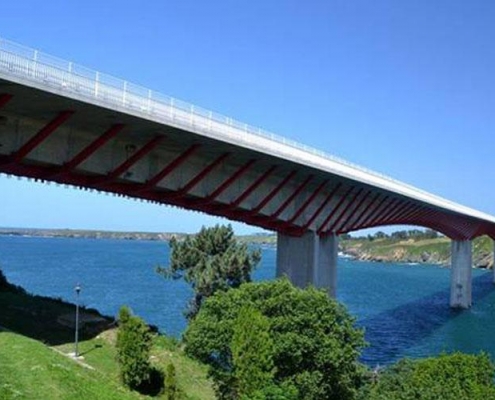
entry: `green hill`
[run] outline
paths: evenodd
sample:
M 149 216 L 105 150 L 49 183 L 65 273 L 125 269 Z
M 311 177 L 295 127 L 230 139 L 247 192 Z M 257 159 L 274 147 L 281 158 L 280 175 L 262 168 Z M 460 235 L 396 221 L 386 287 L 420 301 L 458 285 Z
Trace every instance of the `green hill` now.
M 81 310 L 81 317 L 86 322 L 81 329 L 79 352 L 85 358 L 81 364 L 66 355 L 74 351 L 73 341 L 74 335 L 74 305 L 62 301 L 39 296 L 34 296 L 7 282 L 0 272 L 0 399 L 31 399 L 35 400 L 70 399 L 132 399 L 147 398 L 124 388 L 120 382 L 115 345 L 116 330 L 113 326 L 113 319 L 99 315 L 96 310 Z M 210 381 L 206 377 L 206 367 L 187 357 L 173 339 L 158 335 L 154 339 L 151 362 L 157 367 L 164 370 L 169 363 L 173 362 L 176 368 L 179 386 L 183 393 L 183 398 L 192 400 L 215 399 Z

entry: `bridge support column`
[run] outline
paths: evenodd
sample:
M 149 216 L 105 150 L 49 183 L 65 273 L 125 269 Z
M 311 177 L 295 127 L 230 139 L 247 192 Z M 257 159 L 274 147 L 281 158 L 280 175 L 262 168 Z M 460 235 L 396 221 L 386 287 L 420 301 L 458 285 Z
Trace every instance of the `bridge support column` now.
M 451 282 L 450 305 L 453 308 L 469 308 L 472 304 L 472 241 L 468 240 L 464 241 L 457 241 L 453 240 L 451 244 Z
M 493 254 L 492 252 L 493 260 L 492 268 L 493 278 L 493 282 L 495 285 L 495 240 L 492 240 L 493 248 Z
M 298 287 L 303 288 L 310 284 L 320 288 L 326 288 L 330 296 L 334 297 L 336 292 L 337 255 L 338 251 L 338 238 L 335 234 L 321 238 L 314 232 L 310 231 L 299 237 L 293 237 L 279 233 L 277 239 L 277 267 L 276 272 L 277 276 L 281 276 L 286 275 L 293 284 Z

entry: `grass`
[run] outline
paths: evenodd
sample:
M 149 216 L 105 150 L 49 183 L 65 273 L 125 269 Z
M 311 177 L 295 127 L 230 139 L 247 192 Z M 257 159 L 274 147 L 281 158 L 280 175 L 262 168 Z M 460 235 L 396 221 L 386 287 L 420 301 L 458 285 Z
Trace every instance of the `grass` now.
M 44 297 L 31 295 L 20 288 L 3 283 L 0 275 L 0 366 L 0 399 L 33 399 L 38 400 L 51 399 L 139 399 L 148 398 L 123 387 L 119 378 L 119 369 L 116 359 L 115 339 L 117 330 L 112 327 L 112 318 L 105 318 L 97 324 L 88 324 L 80 333 L 79 352 L 90 369 L 64 355 L 74 351 L 74 328 L 59 324 L 59 316 L 74 313 L 74 305 Z M 174 363 L 180 388 L 184 399 L 195 400 L 203 400 L 215 399 L 211 383 L 207 378 L 206 367 L 187 357 L 177 342 L 173 339 L 158 335 L 154 339 L 151 361 L 156 367 L 165 370 L 170 361 Z M 102 317 L 94 310 L 84 310 L 83 314 L 92 314 Z M 158 395 L 158 400 L 166 397 Z

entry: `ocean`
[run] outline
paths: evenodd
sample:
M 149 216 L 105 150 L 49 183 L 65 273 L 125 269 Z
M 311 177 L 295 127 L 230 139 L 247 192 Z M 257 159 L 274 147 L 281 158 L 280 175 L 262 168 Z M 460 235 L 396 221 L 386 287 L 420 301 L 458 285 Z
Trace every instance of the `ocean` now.
M 450 270 L 434 265 L 414 265 L 387 263 L 361 262 L 339 257 L 338 274 L 338 299 L 356 319 L 356 324 L 364 328 L 369 345 L 363 353 L 362 360 L 370 366 L 385 365 L 404 357 L 423 357 L 457 350 L 470 353 L 487 352 L 495 359 L 495 287 L 492 283 L 491 271 L 473 270 L 473 308 L 462 311 L 451 310 L 448 306 Z M 186 327 L 183 311 L 192 292 L 184 282 L 167 280 L 155 272 L 157 265 L 168 265 L 169 248 L 166 242 L 93 239 L 46 238 L 11 236 L 0 236 L 0 268 L 11 282 L 21 286 L 31 293 L 75 301 L 74 286 L 81 284 L 80 302 L 107 315 L 116 315 L 121 305 L 128 305 L 137 314 L 166 334 L 179 337 Z M 262 262 L 254 274 L 255 280 L 274 279 L 276 252 L 274 248 L 262 248 Z

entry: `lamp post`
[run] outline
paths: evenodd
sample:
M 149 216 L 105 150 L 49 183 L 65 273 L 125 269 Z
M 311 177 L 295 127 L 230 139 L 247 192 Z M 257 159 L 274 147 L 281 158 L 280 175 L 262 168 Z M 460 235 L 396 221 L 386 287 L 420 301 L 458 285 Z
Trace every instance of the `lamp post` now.
M 76 359 L 79 355 L 78 349 L 79 329 L 79 296 L 81 289 L 81 287 L 78 283 L 75 287 L 76 297 L 76 307 L 75 328 L 75 349 L 74 356 Z

